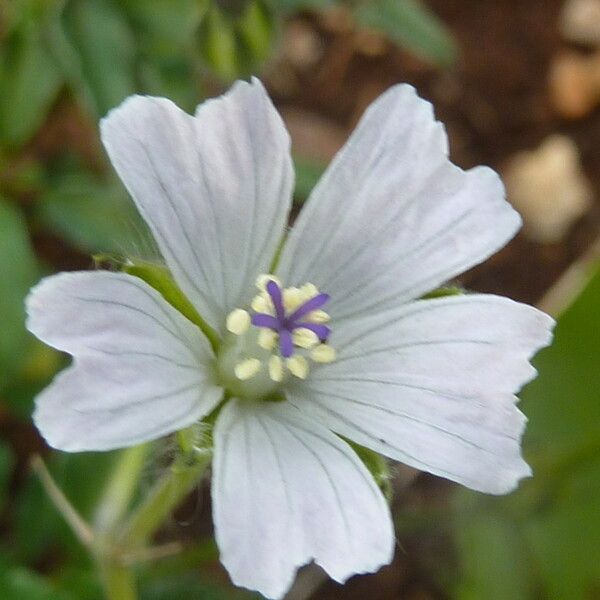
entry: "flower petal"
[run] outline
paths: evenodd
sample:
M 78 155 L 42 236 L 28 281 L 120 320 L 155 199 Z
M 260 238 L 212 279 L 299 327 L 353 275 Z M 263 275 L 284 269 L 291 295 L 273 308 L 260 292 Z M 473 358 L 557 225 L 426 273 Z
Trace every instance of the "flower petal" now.
M 336 321 L 376 308 L 384 309 L 417 298 L 458 274 L 481 262 L 507 243 L 520 226 L 520 218 L 504 199 L 504 188 L 498 176 L 488 168 L 478 168 L 465 172 L 448 161 L 447 139 L 443 125 L 435 121 L 431 105 L 418 97 L 411 86 L 401 85 L 392 88 L 371 105 L 348 142 L 340 152 L 316 187 L 294 226 L 284 247 L 277 273 L 289 286 L 309 281 L 332 296 L 327 310 Z
M 474 489 L 490 493 L 506 493 L 515 487 L 519 479 L 529 475 L 531 471 L 520 455 L 520 440 L 526 419 L 516 406 L 514 393 L 537 373 L 528 362 L 533 353 L 550 342 L 553 319 L 534 308 L 495 296 L 473 295 L 414 302 L 383 313 L 360 319 L 332 333 L 332 345 L 339 350 L 336 362 L 316 368 L 307 382 L 297 382 L 289 389 L 288 400 L 304 413 L 340 434 L 383 454 L 412 466 L 456 481 Z
M 269 266 L 283 233 L 291 201 L 293 181 L 289 136 L 260 82 L 254 79 L 252 84 L 238 81 L 226 95 L 200 104 L 193 118 L 167 99 L 135 96 L 130 98 L 106 117 L 101 124 L 102 139 L 113 164 L 149 225 L 168 265 L 181 288 L 208 323 L 223 332 L 226 315 L 233 309 L 249 303 L 257 274 L 269 271 Z
M 233 400 L 225 405 L 218 418 L 214 432 L 215 448 L 212 491 L 214 519 L 221 558 L 234 583 L 260 592 L 269 598 L 281 598 L 290 586 L 297 568 L 313 559 L 335 580 L 342 582 L 355 573 L 372 572 L 391 561 L 393 555 L 394 533 L 387 504 L 368 471 L 347 444 L 320 425 L 305 418 L 286 402 L 255 404 Z
M 161 436 L 190 425 L 214 408 L 221 398 L 222 391 L 212 383 L 209 363 L 214 355 L 200 330 L 166 302 L 160 294 L 141 280 L 125 274 L 102 272 L 63 273 L 45 279 L 30 292 L 27 302 L 29 330 L 46 343 L 74 356 L 73 365 L 60 374 L 37 398 L 34 419 L 39 430 L 51 446 L 67 451 L 104 450 L 132 445 Z

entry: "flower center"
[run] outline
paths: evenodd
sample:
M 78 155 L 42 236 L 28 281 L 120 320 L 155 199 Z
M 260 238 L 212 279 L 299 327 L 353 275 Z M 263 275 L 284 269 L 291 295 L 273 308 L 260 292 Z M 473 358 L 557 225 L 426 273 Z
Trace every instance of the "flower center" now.
M 326 325 L 330 317 L 323 309 L 329 300 L 329 295 L 320 292 L 313 284 L 308 283 L 300 287 L 283 288 L 279 280 L 271 275 L 261 275 L 257 280 L 258 293 L 252 301 L 250 311 L 240 308 L 234 310 L 227 316 L 226 329 L 237 337 L 236 343 L 229 345 L 228 371 L 233 367 L 234 378 L 239 382 L 267 378 L 271 387 L 281 382 L 289 375 L 304 379 L 309 375 L 310 361 L 325 363 L 333 361 L 336 355 L 335 351 L 327 342 L 332 330 Z M 237 349 L 232 356 L 233 345 Z

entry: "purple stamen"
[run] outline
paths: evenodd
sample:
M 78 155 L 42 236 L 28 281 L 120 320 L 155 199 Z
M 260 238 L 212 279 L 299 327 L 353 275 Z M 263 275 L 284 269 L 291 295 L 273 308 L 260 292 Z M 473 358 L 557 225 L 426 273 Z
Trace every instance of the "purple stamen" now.
M 263 313 L 255 313 L 251 319 L 252 324 L 258 327 L 271 329 L 279 335 L 279 346 L 281 355 L 285 358 L 292 357 L 294 350 L 292 333 L 295 329 L 304 328 L 314 332 L 322 342 L 326 341 L 332 331 L 325 325 L 301 321 L 299 320 L 313 311 L 318 310 L 328 302 L 330 298 L 328 294 L 321 293 L 308 300 L 286 318 L 282 290 L 275 281 L 271 280 L 266 284 L 266 290 L 272 301 L 275 310 L 276 316 Z

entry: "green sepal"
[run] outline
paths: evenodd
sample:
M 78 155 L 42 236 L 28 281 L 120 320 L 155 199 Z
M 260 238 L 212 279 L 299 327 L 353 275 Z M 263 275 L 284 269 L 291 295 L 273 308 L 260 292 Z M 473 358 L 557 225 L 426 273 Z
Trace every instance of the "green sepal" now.
M 438 288 L 422 296 L 421 299 L 432 299 L 450 296 L 455 296 L 464 295 L 467 293 L 464 289 L 457 286 L 447 286 Z
M 147 261 L 139 260 L 134 261 L 107 254 L 93 256 L 96 266 L 105 266 L 140 278 L 161 294 L 165 299 L 170 304 L 189 320 L 200 328 L 207 338 L 212 348 L 216 353 L 220 344 L 220 339 L 217 333 L 201 316 L 176 284 L 167 268 L 161 265 Z
M 343 438 L 351 447 L 355 452 L 368 470 L 383 493 L 389 504 L 393 496 L 393 488 L 391 482 L 391 477 L 388 462 L 384 457 L 374 451 L 353 442 L 345 438 Z

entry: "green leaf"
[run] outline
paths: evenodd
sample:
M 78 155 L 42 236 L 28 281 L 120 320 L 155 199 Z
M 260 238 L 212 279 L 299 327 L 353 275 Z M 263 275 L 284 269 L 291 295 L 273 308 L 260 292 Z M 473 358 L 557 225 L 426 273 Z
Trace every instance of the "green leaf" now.
M 4 143 L 13 146 L 20 146 L 30 139 L 44 122 L 63 82 L 63 78 L 59 68 L 49 55 L 46 37 L 46 25 L 42 16 L 25 14 L 3 45 L 0 57 L 0 136 Z
M 457 51 L 455 41 L 449 32 L 436 16 L 417 0 L 371 0 L 359 4 L 354 13 L 355 18 L 359 24 L 379 31 L 387 35 L 391 40 L 408 49 L 425 59 L 441 66 L 450 66 L 456 61 Z
M 81 72 L 91 96 L 94 100 L 94 108 L 96 116 L 104 116 L 107 112 L 136 91 L 135 70 L 135 41 L 126 19 L 117 4 L 107 0 L 71 0 L 66 6 L 63 16 L 64 29 L 67 38 L 75 49 L 80 60 Z
M 237 24 L 237 29 L 239 37 L 243 47 L 240 49 L 250 70 L 268 57 L 273 46 L 276 31 L 275 22 L 275 16 L 272 10 L 268 4 L 262 0 L 251 0 L 245 4 L 245 8 Z
M 337 0 L 273 0 L 277 10 L 285 14 L 290 14 L 310 10 L 323 10 L 338 5 Z
M 528 559 L 527 552 L 517 527 L 498 510 L 489 510 L 486 503 L 472 493 L 460 491 L 459 499 L 458 519 L 456 523 L 456 538 L 463 561 L 463 575 L 454 597 L 464 600 L 507 600 L 519 600 L 533 597 L 534 585 L 531 576 L 531 565 Z
M 21 567 L 15 567 L 4 570 L 0 570 L 0 589 L 2 592 L 2 600 L 75 600 L 75 596 L 58 590 L 49 581 L 33 572 Z
M 6 385 L 19 368 L 26 355 L 29 343 L 33 340 L 28 335 L 24 326 L 25 314 L 23 301 L 30 288 L 38 280 L 38 268 L 34 253 L 30 245 L 26 223 L 20 211 L 0 199 L 0 312 L 2 323 L 0 330 L 0 388 Z
M 294 167 L 296 175 L 294 197 L 296 201 L 301 202 L 306 200 L 321 177 L 325 169 L 324 165 L 313 160 L 310 160 L 303 157 L 294 156 Z
M 260 597 L 256 594 L 233 588 L 220 587 L 214 584 L 204 581 L 196 574 L 188 574 L 175 577 L 164 577 L 159 581 L 145 586 L 142 591 L 140 600 L 172 600 L 176 598 L 184 598 L 208 600 L 249 600 L 254 599 L 258 600 Z
M 235 79 L 238 74 L 237 45 L 236 38 L 232 23 L 219 8 L 216 4 L 210 6 L 201 22 L 196 35 L 198 46 L 201 56 L 215 74 L 227 81 Z
M 73 171 L 58 179 L 40 198 L 35 207 L 34 216 L 46 228 L 67 240 L 76 247 L 86 252 L 111 251 L 118 251 L 126 254 L 153 253 L 150 240 L 146 227 L 120 184 L 115 181 L 105 182 L 94 179 L 82 172 Z

